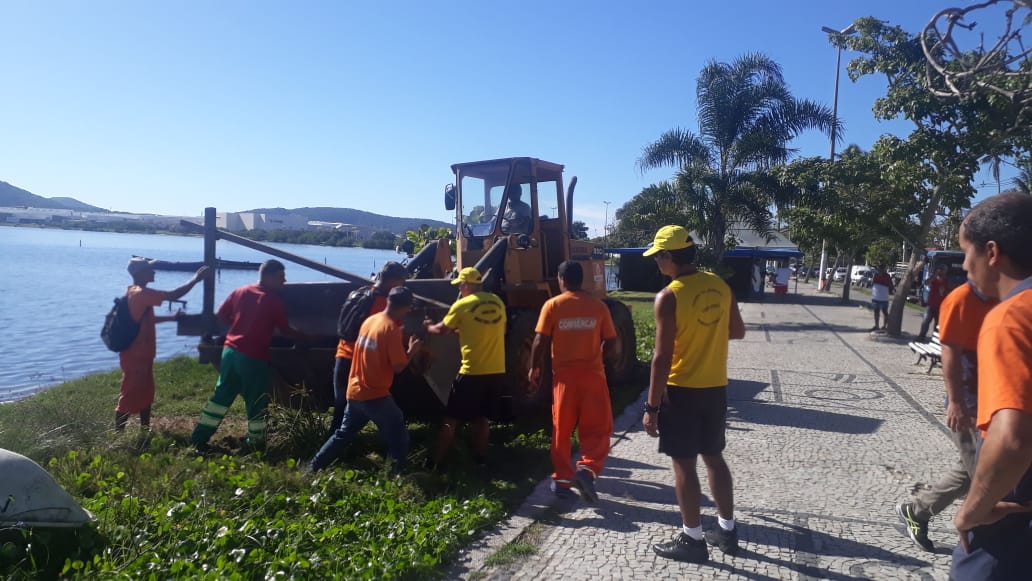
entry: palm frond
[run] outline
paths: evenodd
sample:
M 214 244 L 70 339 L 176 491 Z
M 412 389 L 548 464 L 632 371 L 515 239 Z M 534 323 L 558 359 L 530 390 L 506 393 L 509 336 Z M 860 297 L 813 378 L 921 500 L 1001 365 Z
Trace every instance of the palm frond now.
M 680 128 L 675 128 L 665 133 L 655 142 L 646 146 L 637 162 L 638 169 L 643 172 L 661 167 L 672 167 L 679 168 L 694 163 L 710 163 L 710 153 L 707 145 L 691 132 Z

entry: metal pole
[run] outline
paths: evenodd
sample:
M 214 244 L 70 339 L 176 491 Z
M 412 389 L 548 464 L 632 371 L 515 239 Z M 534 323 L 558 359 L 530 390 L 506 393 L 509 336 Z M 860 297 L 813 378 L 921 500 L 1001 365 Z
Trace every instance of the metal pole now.
M 833 107 L 833 122 L 831 134 L 830 155 L 830 160 L 834 163 L 837 134 L 836 136 L 837 122 L 837 102 L 838 100 L 842 49 L 840 45 L 837 50 L 835 82 L 834 88 Z M 819 289 L 823 289 L 826 285 L 826 276 L 825 272 L 827 259 L 826 246 L 826 238 L 822 242 L 819 278 Z M 841 36 L 851 34 L 855 31 L 853 24 L 840 31 L 836 31 L 827 27 L 821 27 L 824 32 Z
M 604 201 L 605 209 L 605 214 L 603 230 L 604 238 L 604 247 L 608 248 L 608 209 L 610 202 L 608 201 Z
M 218 236 L 216 220 L 216 208 L 207 206 L 204 211 L 204 235 L 203 258 L 204 262 L 209 268 L 214 269 L 216 264 L 216 243 Z M 205 333 L 212 334 L 218 331 L 214 312 L 215 292 L 215 283 L 213 275 L 203 279 L 202 319 Z

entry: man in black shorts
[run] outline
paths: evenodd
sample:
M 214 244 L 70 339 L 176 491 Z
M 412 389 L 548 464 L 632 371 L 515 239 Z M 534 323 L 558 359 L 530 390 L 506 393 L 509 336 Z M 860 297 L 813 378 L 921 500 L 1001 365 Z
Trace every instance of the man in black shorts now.
M 434 324 L 426 323 L 429 334 L 458 333 L 461 347 L 462 365 L 456 378 L 448 401 L 446 417 L 439 435 L 437 449 L 432 460 L 434 466 L 440 465 L 452 445 L 459 422 L 471 422 L 473 427 L 473 444 L 475 460 L 478 464 L 486 463 L 489 434 L 488 417 L 493 413 L 505 374 L 505 344 L 506 312 L 505 305 L 498 296 L 482 290 L 482 276 L 476 268 L 466 267 L 452 283 L 460 286 L 460 300 L 453 304 L 441 322 Z
M 665 226 L 657 232 L 653 246 L 643 254 L 655 258 L 660 272 L 672 278 L 672 282 L 657 294 L 654 305 L 656 336 L 648 396 L 644 408 L 643 425 L 650 436 L 660 438 L 659 451 L 671 457 L 675 476 L 675 488 L 682 519 L 682 528 L 672 541 L 653 545 L 654 552 L 663 557 L 699 564 L 708 560 L 707 544 L 716 545 L 725 553 L 733 554 L 738 548 L 738 534 L 733 515 L 733 490 L 731 473 L 722 456 L 725 440 L 728 340 L 744 338 L 745 327 L 731 290 L 723 280 L 710 273 L 698 271 L 694 264 L 696 248 L 687 231 L 680 226 Z M 700 454 L 706 466 L 711 493 L 718 510 L 718 527 L 703 534 L 700 515 L 701 489 L 695 464 Z

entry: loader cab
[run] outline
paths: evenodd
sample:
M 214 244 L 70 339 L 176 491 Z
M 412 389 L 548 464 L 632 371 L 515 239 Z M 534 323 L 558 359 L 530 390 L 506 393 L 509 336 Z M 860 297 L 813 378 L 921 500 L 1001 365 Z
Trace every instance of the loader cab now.
M 560 263 L 572 257 L 569 227 L 569 199 L 563 189 L 563 166 L 534 158 L 521 157 L 457 164 L 452 166 L 456 182 L 446 187 L 446 208 L 455 211 L 458 239 L 457 251 L 458 269 L 476 265 L 485 275 L 488 288 L 503 295 L 509 307 L 538 307 L 551 296 L 558 293 L 557 271 Z M 585 263 L 586 274 L 594 271 Z M 589 285 L 590 273 L 585 279 L 585 287 Z

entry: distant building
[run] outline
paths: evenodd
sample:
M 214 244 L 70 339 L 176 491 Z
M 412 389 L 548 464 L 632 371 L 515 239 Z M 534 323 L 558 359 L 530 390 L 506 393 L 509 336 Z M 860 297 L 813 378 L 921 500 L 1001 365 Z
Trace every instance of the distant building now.
M 217 213 L 216 218 L 217 227 L 233 232 L 239 232 L 257 230 L 304 230 L 308 228 L 308 220 L 303 216 L 296 214 L 278 214 L 272 215 L 264 213 L 245 212 L 227 213 Z

